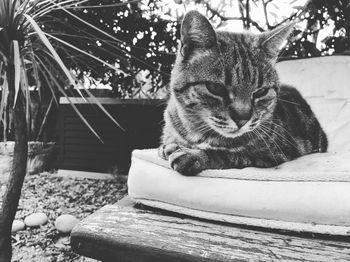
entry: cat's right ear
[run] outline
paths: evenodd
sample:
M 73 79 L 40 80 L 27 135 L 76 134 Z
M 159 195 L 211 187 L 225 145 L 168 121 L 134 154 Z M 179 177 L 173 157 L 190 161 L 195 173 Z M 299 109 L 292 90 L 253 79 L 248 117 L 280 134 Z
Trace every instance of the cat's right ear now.
M 276 60 L 278 56 L 279 50 L 284 41 L 286 41 L 294 29 L 295 25 L 299 21 L 297 20 L 294 21 L 276 28 L 274 30 L 263 33 L 260 36 L 260 47 L 268 58 L 275 60 Z
M 181 53 L 184 57 L 188 57 L 192 51 L 198 48 L 211 48 L 217 44 L 216 34 L 211 24 L 203 15 L 196 11 L 189 11 L 185 16 L 182 23 L 181 28 Z

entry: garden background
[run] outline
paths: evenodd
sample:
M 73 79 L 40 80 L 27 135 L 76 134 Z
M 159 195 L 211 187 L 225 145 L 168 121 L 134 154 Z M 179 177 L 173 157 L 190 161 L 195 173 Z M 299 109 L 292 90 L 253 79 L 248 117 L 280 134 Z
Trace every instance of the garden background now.
M 111 180 L 84 180 L 58 176 L 54 170 L 48 173 L 35 168 L 24 178 L 27 156 L 32 160 L 35 153 L 47 151 L 48 141 L 62 146 L 62 135 L 60 131 L 60 98 L 64 97 L 72 111 L 82 122 L 86 131 L 98 140 L 103 140 L 99 131 L 80 107 L 75 105 L 73 97 L 88 99 L 105 115 L 111 127 L 132 132 L 122 124 L 118 114 L 111 115 L 108 107 L 93 97 L 117 99 L 135 99 L 141 101 L 152 99 L 166 99 L 171 70 L 177 48 L 181 20 L 186 11 L 196 9 L 205 14 L 217 29 L 235 31 L 249 30 L 257 33 L 273 29 L 280 25 L 295 19 L 299 20 L 295 31 L 280 53 L 280 60 L 342 54 L 349 54 L 350 36 L 350 2 L 343 0 L 320 1 L 290 0 L 222 0 L 218 1 L 190 0 L 136 0 L 130 1 L 102 0 L 6 0 L 0 3 L 0 79 L 1 101 L 0 111 L 1 121 L 1 154 L 5 159 L 2 163 L 11 163 L 13 158 L 13 166 L 3 168 L 0 178 L 2 205 L 0 216 L 0 239 L 9 233 L 9 223 L 15 215 L 17 220 L 22 220 L 32 213 L 43 212 L 47 215 L 47 221 L 44 225 L 12 233 L 13 261 L 88 261 L 71 252 L 69 245 L 69 234 L 61 234 L 54 225 L 56 218 L 63 214 L 72 214 L 80 220 L 107 203 L 114 203 L 126 193 L 125 180 L 121 175 L 127 174 L 131 149 L 149 146 L 156 146 L 157 138 L 146 138 L 138 144 L 128 145 L 122 162 L 114 155 L 116 166 L 111 171 L 116 177 Z M 44 169 L 54 169 L 60 166 L 59 156 L 54 160 L 51 156 L 40 160 L 48 161 Z M 154 114 L 160 114 L 165 100 L 160 100 L 159 110 Z M 160 131 L 161 123 L 156 117 L 155 128 Z M 5 238 L 0 243 L 0 247 L 7 246 Z M 9 141 L 15 141 L 9 153 Z M 55 149 L 53 155 L 57 157 L 61 151 Z M 38 142 L 34 146 L 28 145 L 28 141 Z M 0 253 L 0 259 L 6 256 Z M 139 137 L 138 133 L 131 138 Z M 151 144 L 147 139 L 153 139 Z

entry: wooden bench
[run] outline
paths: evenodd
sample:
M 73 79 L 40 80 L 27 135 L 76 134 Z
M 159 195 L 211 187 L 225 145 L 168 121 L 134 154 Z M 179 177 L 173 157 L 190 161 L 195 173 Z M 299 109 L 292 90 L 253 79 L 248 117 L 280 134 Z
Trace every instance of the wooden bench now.
M 76 226 L 71 235 L 71 244 L 73 251 L 84 256 L 104 261 L 156 262 L 209 261 L 272 261 L 276 260 L 323 261 L 350 261 L 350 246 L 349 239 L 344 238 L 330 239 L 321 239 L 310 236 L 304 237 L 284 233 L 270 232 L 256 229 L 237 227 L 222 223 L 214 223 L 207 221 L 195 219 L 172 213 L 149 209 L 135 204 L 127 197 L 114 205 L 107 205 L 85 219 Z

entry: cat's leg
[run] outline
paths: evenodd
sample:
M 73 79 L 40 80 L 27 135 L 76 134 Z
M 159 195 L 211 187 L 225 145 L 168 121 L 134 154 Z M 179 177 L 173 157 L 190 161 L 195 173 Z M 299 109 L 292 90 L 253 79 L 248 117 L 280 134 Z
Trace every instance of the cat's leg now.
M 176 149 L 169 154 L 167 158 L 172 168 L 182 174 L 188 176 L 192 176 L 196 175 L 200 172 L 207 169 L 221 169 L 238 168 L 242 168 L 252 166 L 267 167 L 271 165 L 265 161 L 261 160 L 253 159 L 250 157 L 241 153 L 237 153 L 229 151 L 221 150 L 206 150 L 187 148 L 178 146 L 177 149 L 175 146 L 171 146 L 171 148 Z
M 202 171 L 210 168 L 210 161 L 205 151 L 197 149 L 184 148 L 180 148 L 171 154 L 170 154 L 168 159 L 171 167 L 176 171 L 186 176 L 192 176 L 196 175 Z
M 195 175 L 205 169 L 209 168 L 208 164 L 207 166 L 208 161 L 207 157 L 204 151 L 196 149 L 187 148 L 183 146 L 176 143 L 165 144 L 161 145 L 158 149 L 158 153 L 160 157 L 164 159 L 169 161 L 170 166 L 175 170 L 184 175 L 188 176 Z
M 163 159 L 168 160 L 169 156 L 174 152 L 180 148 L 178 144 L 176 143 L 169 143 L 167 144 L 162 144 L 158 149 L 158 155 Z

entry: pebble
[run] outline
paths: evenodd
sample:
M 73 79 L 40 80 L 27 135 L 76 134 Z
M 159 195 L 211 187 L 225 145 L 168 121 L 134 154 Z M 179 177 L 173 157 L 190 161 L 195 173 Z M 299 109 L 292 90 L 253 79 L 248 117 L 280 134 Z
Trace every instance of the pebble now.
M 26 225 L 25 224 L 22 220 L 14 220 L 13 222 L 11 231 L 13 232 L 17 232 L 25 229 Z
M 67 214 L 64 214 L 56 218 L 55 225 L 55 227 L 60 233 L 67 234 L 71 232 L 73 228 L 79 221 L 75 216 Z
M 47 223 L 48 222 L 48 218 L 46 214 L 41 212 L 37 212 L 39 213 L 34 213 L 28 216 L 24 219 L 24 223 L 29 227 L 38 227 Z

